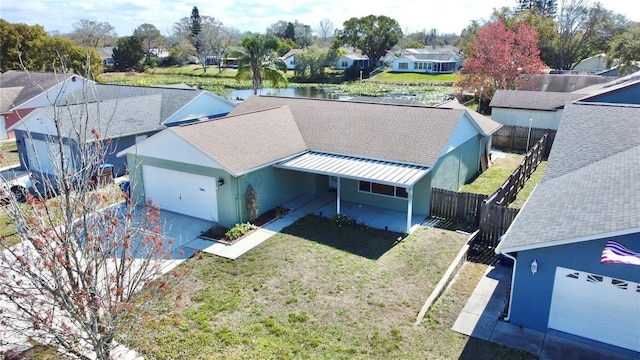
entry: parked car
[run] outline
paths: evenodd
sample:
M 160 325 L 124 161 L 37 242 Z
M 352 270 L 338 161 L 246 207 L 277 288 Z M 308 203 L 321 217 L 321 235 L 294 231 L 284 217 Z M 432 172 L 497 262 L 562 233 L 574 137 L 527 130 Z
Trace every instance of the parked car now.
M 25 202 L 27 199 L 27 195 L 33 191 L 33 179 L 31 175 L 28 171 L 20 170 L 11 169 L 0 172 L 0 202 L 3 203 L 10 201 L 12 196 L 19 202 Z

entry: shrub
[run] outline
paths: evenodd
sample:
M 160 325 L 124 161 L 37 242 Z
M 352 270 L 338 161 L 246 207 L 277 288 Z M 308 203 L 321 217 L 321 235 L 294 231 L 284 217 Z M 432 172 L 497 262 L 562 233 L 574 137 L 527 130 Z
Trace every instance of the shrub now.
M 230 240 L 235 240 L 246 234 L 250 232 L 254 229 L 254 228 L 255 227 L 248 222 L 246 223 L 239 223 L 235 225 L 235 226 L 225 233 L 225 237 Z
M 353 219 L 345 215 L 341 214 L 337 214 L 333 216 L 332 220 L 338 227 L 349 226 L 355 226 L 357 222 Z
M 258 196 L 251 184 L 249 184 L 246 191 L 246 201 L 247 213 L 249 221 L 252 222 L 258 217 L 259 213 L 259 203 Z

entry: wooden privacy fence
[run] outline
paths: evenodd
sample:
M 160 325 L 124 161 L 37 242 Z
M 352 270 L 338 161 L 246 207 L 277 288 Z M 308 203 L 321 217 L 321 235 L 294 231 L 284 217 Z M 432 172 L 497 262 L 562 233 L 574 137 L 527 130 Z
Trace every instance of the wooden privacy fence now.
M 531 128 L 531 133 L 529 134 L 529 127 L 509 126 L 503 126 L 492 135 L 492 146 L 502 149 L 511 150 L 526 151 L 531 148 L 531 145 L 536 143 L 547 133 L 547 145 L 543 153 L 543 157 L 547 159 L 556 134 L 556 130 L 546 129 Z
M 507 208 L 507 205 L 513 201 L 518 193 L 543 159 L 549 136 L 545 133 L 533 146 L 527 154 L 518 168 L 512 173 L 498 190 L 489 196 L 471 193 L 462 193 L 440 189 L 432 188 L 431 216 L 439 218 L 452 219 L 477 227 L 479 231 L 476 237 L 476 241 L 491 245 L 496 246 L 501 236 L 506 232 L 518 213 L 518 209 Z
M 488 195 L 469 193 L 462 193 L 441 189 L 434 188 L 432 192 L 431 209 L 431 216 L 439 218 L 450 219 L 454 219 L 458 221 L 478 227 L 479 215 L 481 206 Z
M 518 193 L 522 188 L 533 172 L 535 171 L 542 160 L 549 139 L 547 134 L 544 134 L 533 146 L 525 156 L 520 165 L 494 193 L 485 200 L 485 202 L 497 205 L 505 206 L 514 201 Z

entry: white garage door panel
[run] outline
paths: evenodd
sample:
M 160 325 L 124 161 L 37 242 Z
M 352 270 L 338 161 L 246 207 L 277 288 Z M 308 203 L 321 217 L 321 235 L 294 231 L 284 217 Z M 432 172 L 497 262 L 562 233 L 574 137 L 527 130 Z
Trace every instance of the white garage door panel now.
M 549 318 L 549 327 L 558 330 L 602 342 L 640 352 L 640 284 L 584 272 L 558 267 L 556 272 Z
M 146 200 L 152 199 L 153 203 L 158 205 L 163 209 L 199 218 L 216 221 L 218 220 L 216 178 L 143 165 L 142 169 L 145 195 Z
M 25 138 L 25 145 L 29 168 L 32 171 L 38 173 L 50 174 L 52 175 L 56 174 L 55 168 L 60 160 L 60 153 L 56 143 L 35 139 Z M 63 148 L 65 153 L 65 158 L 68 162 L 71 158 L 71 154 L 70 147 L 64 144 Z

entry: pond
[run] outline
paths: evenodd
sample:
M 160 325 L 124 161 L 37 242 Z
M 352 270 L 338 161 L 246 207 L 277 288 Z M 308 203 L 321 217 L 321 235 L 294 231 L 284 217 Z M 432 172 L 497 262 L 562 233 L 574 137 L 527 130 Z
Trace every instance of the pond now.
M 341 99 L 339 95 L 331 93 L 321 88 L 313 87 L 291 87 L 287 88 L 266 88 L 258 90 L 258 95 L 267 95 L 291 97 L 304 97 L 311 98 L 334 99 Z M 226 97 L 231 100 L 243 100 L 254 94 L 252 89 L 242 89 L 240 90 L 234 90 Z

